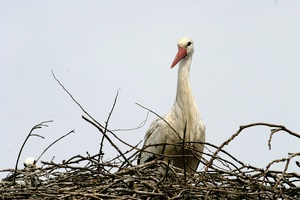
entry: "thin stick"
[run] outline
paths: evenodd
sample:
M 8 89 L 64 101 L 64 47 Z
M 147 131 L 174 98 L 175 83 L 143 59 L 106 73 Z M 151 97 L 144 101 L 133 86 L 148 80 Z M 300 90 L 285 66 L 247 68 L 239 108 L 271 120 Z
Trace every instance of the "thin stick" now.
M 148 118 L 149 112 L 147 112 L 146 117 L 137 127 L 131 128 L 116 129 L 112 129 L 111 131 L 113 132 L 120 131 L 128 131 L 137 130 L 143 127 L 146 123 Z
M 184 176 L 184 184 L 186 184 L 186 162 L 187 164 L 185 157 L 185 141 L 186 137 L 185 139 L 186 133 L 187 123 L 186 121 L 184 130 L 183 134 L 182 147 L 182 156 L 184 164 L 183 166 Z
M 300 138 L 300 135 L 286 128 L 285 126 L 281 125 L 267 123 L 261 122 L 257 122 L 259 123 L 253 123 L 246 125 L 244 125 L 240 126 L 239 130 L 230 137 L 229 139 L 222 143 L 214 153 L 209 161 L 206 166 L 206 171 L 207 171 L 209 166 L 213 164 L 212 163 L 219 151 L 226 145 L 227 145 L 244 130 L 244 129 L 255 126 L 263 126 L 274 127 L 278 129 L 272 129 L 271 132 L 270 138 L 268 142 L 269 146 L 270 149 L 271 145 L 271 139 L 274 133 L 280 131 L 284 131 L 296 137 Z
M 96 127 L 104 136 L 110 143 L 120 154 L 129 165 L 132 166 L 132 165 L 123 154 L 120 150 L 111 140 L 107 135 L 105 131 L 104 132 L 105 128 L 107 131 L 107 128 L 106 128 L 93 118 L 76 100 L 71 94 L 61 83 L 56 77 L 51 69 L 52 74 L 54 78 L 59 84 L 63 89 L 72 99 L 80 108 L 92 121 L 87 118 L 84 116 L 82 116 L 82 118 L 90 123 Z
M 166 123 L 175 133 L 179 138 L 181 140 L 183 140 L 174 128 L 162 117 L 155 112 L 148 108 L 143 106 L 138 103 L 136 103 L 136 104 L 144 109 L 145 109 L 149 111 L 158 117 Z
M 104 128 L 104 126 L 103 126 L 90 115 L 81 105 L 72 95 L 62 84 L 56 77 L 54 74 L 54 73 L 51 69 L 52 74 L 54 78 L 63 89 L 71 98 L 80 108 L 83 112 L 95 122 L 99 127 Z
M 107 135 L 106 132 L 102 131 L 104 130 L 100 128 L 102 127 L 100 127 L 94 122 L 90 120 L 84 116 L 82 116 L 82 118 L 96 127 L 104 136 L 109 142 L 118 152 L 123 158 L 127 163 L 129 166 L 133 166 L 132 165 L 129 160 L 125 157 L 121 150 L 117 147 Z
M 115 97 L 113 105 L 110 111 L 106 122 L 105 121 L 105 126 L 103 131 L 106 133 L 107 131 L 108 124 L 111 116 L 115 107 L 119 93 L 119 90 L 117 90 L 117 93 Z M 98 163 L 99 161 L 100 163 L 101 155 L 104 155 L 103 150 L 102 152 L 104 139 L 105 138 L 103 133 L 100 145 L 99 154 Z
M 21 154 L 24 147 L 29 138 L 29 137 L 34 136 L 36 136 L 44 139 L 44 137 L 40 135 L 36 134 L 32 134 L 32 132 L 36 129 L 38 129 L 44 127 L 45 125 L 45 127 L 49 126 L 44 123 L 54 122 L 51 120 L 48 121 L 44 121 L 34 126 L 30 131 L 23 143 L 18 154 L 18 155 L 15 167 L 13 181 L 12 185 L 15 185 L 16 182 L 15 181 L 17 172 L 17 168 Z
M 50 144 L 41 154 L 36 161 L 38 162 L 42 155 L 52 146 L 57 142 L 67 136 L 72 133 L 75 133 L 74 128 L 73 130 L 62 136 Z

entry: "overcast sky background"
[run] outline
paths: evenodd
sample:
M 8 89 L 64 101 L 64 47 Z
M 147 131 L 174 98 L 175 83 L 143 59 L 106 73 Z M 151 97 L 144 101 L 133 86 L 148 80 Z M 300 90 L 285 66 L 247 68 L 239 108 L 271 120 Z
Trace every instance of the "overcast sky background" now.
M 300 19 L 300 1 L 250 0 L 248 1 L 0 1 L 0 8 L 0 93 L 0 104 L 1 150 L 0 169 L 13 168 L 20 148 L 30 129 L 35 125 L 46 120 L 55 120 L 47 127 L 34 132 L 46 136 L 45 140 L 36 137 L 30 138 L 21 156 L 20 168 L 24 159 L 29 156 L 37 157 L 54 140 L 75 128 L 75 132 L 51 147 L 41 159 L 50 161 L 55 155 L 54 161 L 59 162 L 78 154 L 85 155 L 87 150 L 92 156 L 98 152 L 101 135 L 96 129 L 81 118 L 82 113 L 80 109 L 60 87 L 51 74 L 52 69 L 56 76 L 88 112 L 101 123 L 105 122 L 118 89 L 120 89 L 118 101 L 109 124 L 110 129 L 136 128 L 146 117 L 147 111 L 136 105 L 136 102 L 151 109 L 161 115 L 167 114 L 175 100 L 177 76 L 177 67 L 169 69 L 177 51 L 177 40 L 182 36 L 190 36 L 195 42 L 195 51 L 191 68 L 191 82 L 195 98 L 206 127 L 207 142 L 219 145 L 237 131 L 240 125 L 256 122 L 280 123 L 295 132 L 300 133 Z M 276 133 L 273 137 L 271 152 L 268 148 L 269 128 L 258 127 L 245 130 L 225 149 L 243 162 L 264 168 L 271 160 L 287 157 L 288 152 L 299 152 L 300 140 L 283 132 Z M 142 140 L 151 122 L 157 117 L 150 113 L 146 125 L 139 130 L 117 132 L 122 139 L 133 145 Z M 113 158 L 118 154 L 106 143 L 105 150 L 105 158 Z M 293 162 L 300 159 L 295 158 L 290 165 L 290 170 L 300 172 Z M 129 148 L 116 142 L 123 151 Z M 283 169 L 283 165 L 275 165 L 274 169 Z

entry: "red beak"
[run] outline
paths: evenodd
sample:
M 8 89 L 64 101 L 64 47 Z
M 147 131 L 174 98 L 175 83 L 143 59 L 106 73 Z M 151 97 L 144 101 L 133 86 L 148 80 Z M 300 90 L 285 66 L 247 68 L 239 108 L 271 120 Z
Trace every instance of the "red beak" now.
M 186 50 L 184 47 L 179 47 L 178 50 L 177 54 L 171 66 L 172 69 L 181 59 L 182 59 L 187 55 Z

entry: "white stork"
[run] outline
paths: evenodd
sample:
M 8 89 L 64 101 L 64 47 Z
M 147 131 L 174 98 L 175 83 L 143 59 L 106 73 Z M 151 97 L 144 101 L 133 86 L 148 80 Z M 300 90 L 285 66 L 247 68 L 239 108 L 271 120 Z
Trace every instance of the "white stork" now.
M 163 158 L 164 162 L 170 160 L 172 165 L 183 169 L 185 168 L 187 172 L 192 172 L 196 171 L 204 146 L 196 142 L 205 142 L 205 127 L 202 121 L 195 101 L 192 92 L 189 75 L 190 73 L 190 67 L 194 50 L 194 45 L 192 40 L 186 36 L 179 39 L 177 44 L 178 48 L 178 52 L 171 66 L 172 69 L 179 61 L 177 89 L 176 99 L 169 113 L 163 117 L 159 118 L 152 122 L 145 136 L 143 149 L 138 160 L 138 165 L 157 158 Z M 183 138 L 185 142 L 185 149 L 183 152 Z

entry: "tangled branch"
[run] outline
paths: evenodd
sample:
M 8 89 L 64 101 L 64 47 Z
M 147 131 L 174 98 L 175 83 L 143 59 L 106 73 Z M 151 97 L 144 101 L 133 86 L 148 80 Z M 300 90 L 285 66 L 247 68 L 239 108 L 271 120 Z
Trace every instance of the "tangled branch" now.
M 0 183 L 0 194 L 3 199 L 171 199 L 268 199 L 299 199 L 300 193 L 300 174 L 287 171 L 293 159 L 300 156 L 300 152 L 289 153 L 287 157 L 270 161 L 265 168 L 260 168 L 250 164 L 246 164 L 225 150 L 224 146 L 228 145 L 246 129 L 258 126 L 265 126 L 271 128 L 268 143 L 270 150 L 272 139 L 275 133 L 282 131 L 299 140 L 300 135 L 288 129 L 282 125 L 272 124 L 261 122 L 241 126 L 231 137 L 218 146 L 210 143 L 198 143 L 206 147 L 201 158 L 196 157 L 200 152 L 190 148 L 189 142 L 185 142 L 185 134 L 181 141 L 175 144 L 154 144 L 157 145 L 180 145 L 185 150 L 191 151 L 192 155 L 177 155 L 183 158 L 193 156 L 201 162 L 201 167 L 194 173 L 188 173 L 184 170 L 175 167 L 170 164 L 158 159 L 139 165 L 134 165 L 140 152 L 147 152 L 145 148 L 137 148 L 140 143 L 133 145 L 119 138 L 115 132 L 107 127 L 117 101 L 118 92 L 104 126 L 96 121 L 75 99 L 53 75 L 56 80 L 85 114 L 82 118 L 101 132 L 102 136 L 101 141 L 107 140 L 119 154 L 112 159 L 105 161 L 99 159 L 104 153 L 106 149 L 102 141 L 98 153 L 94 155 L 76 155 L 61 163 L 50 161 L 41 161 L 42 166 L 38 168 L 26 169 L 8 169 L 0 170 L 0 173 L 14 173 L 13 178 L 5 178 Z M 45 121 L 33 127 L 22 146 L 17 161 L 16 166 L 25 143 L 30 136 L 39 136 L 31 132 L 36 129 L 45 126 Z M 112 140 L 116 139 L 128 147 L 128 151 L 122 152 Z M 276 163 L 284 163 L 284 168 L 280 170 L 271 170 L 271 166 Z M 166 157 L 169 155 L 159 154 L 158 157 Z M 141 106 L 151 112 L 158 115 L 151 110 Z M 299 161 L 295 162 L 300 167 Z

